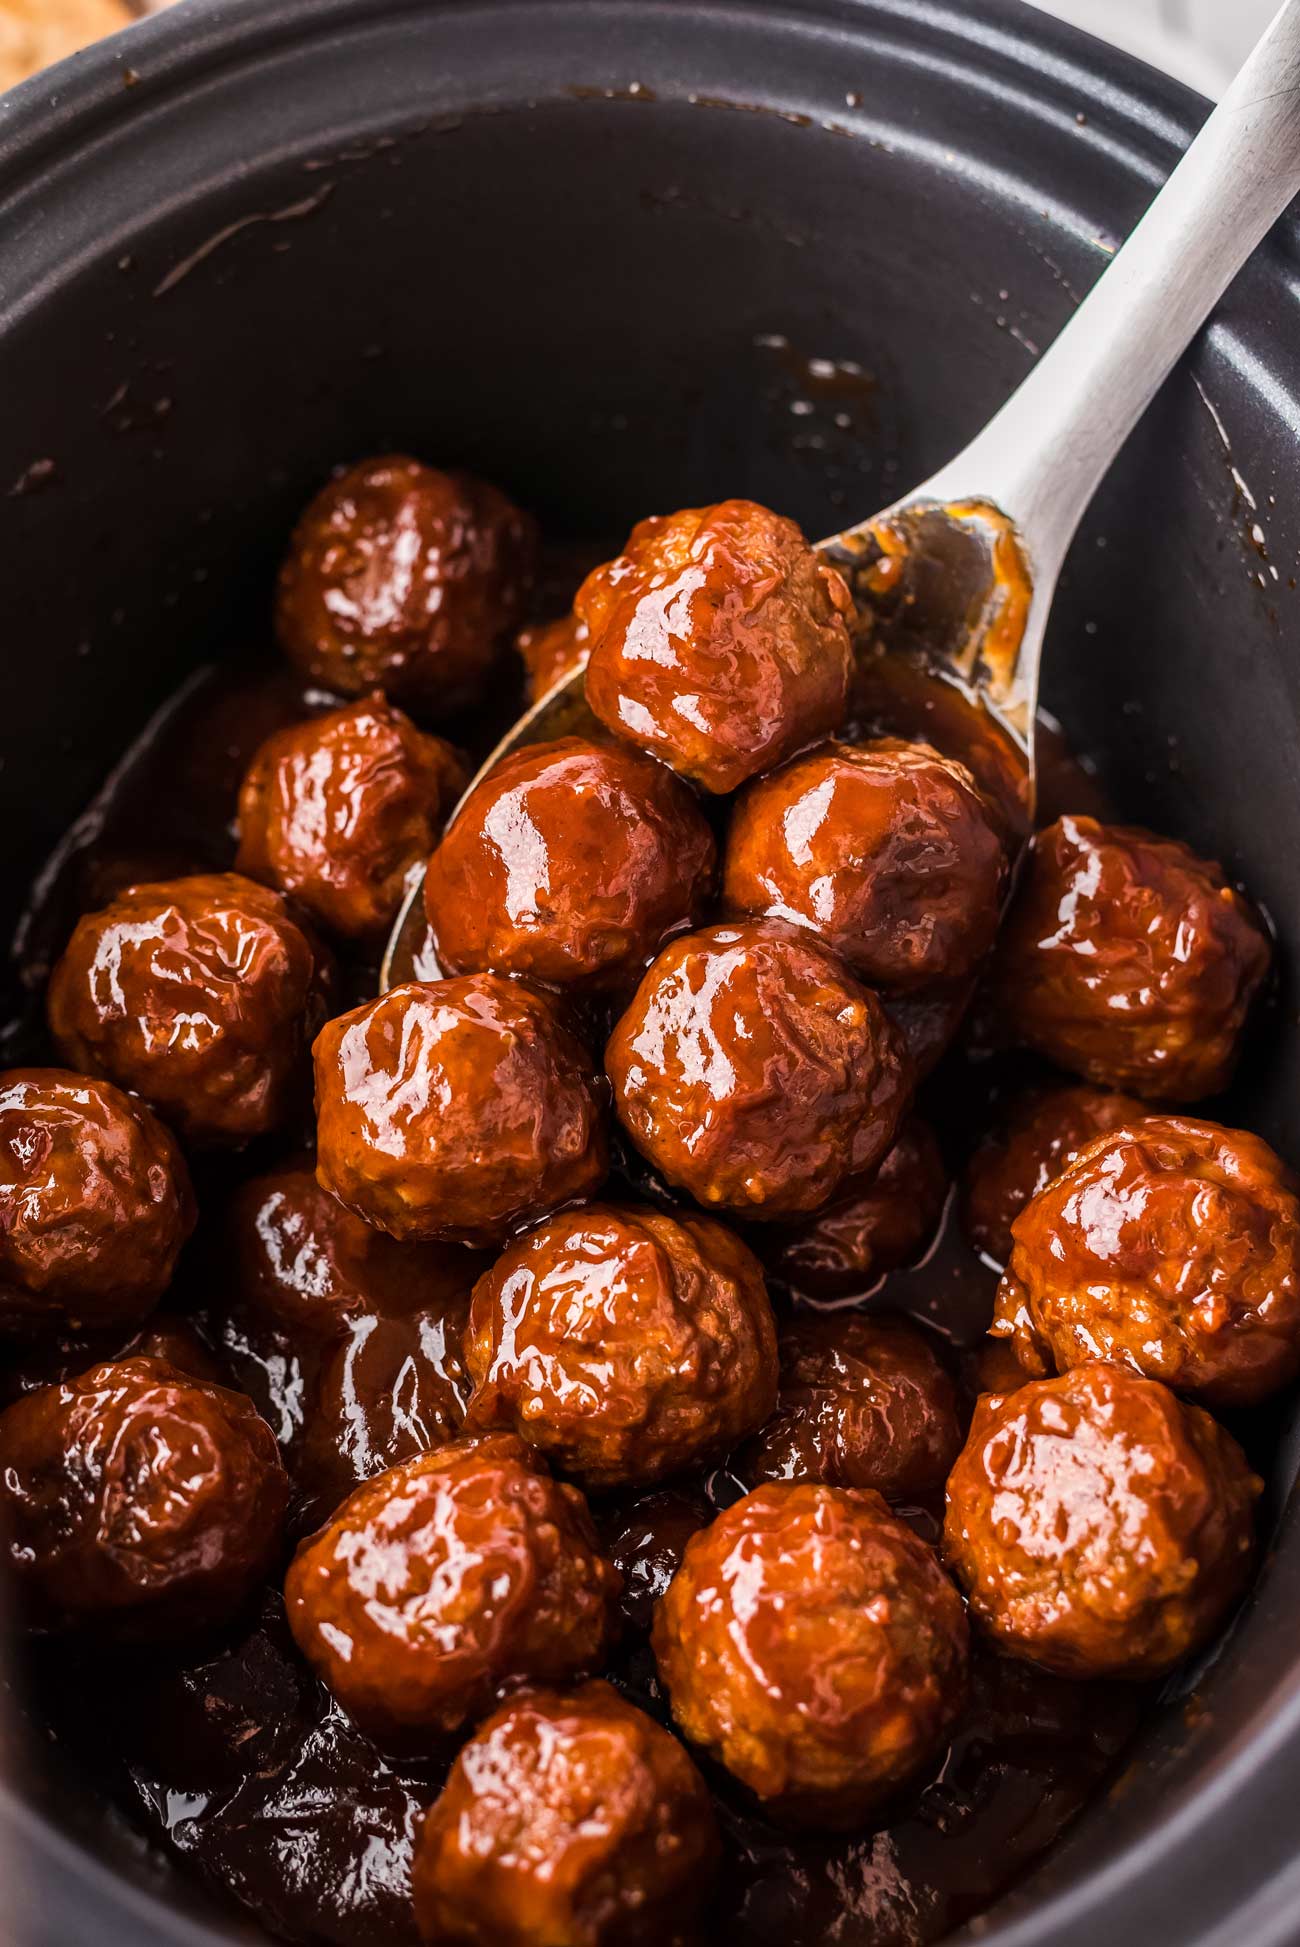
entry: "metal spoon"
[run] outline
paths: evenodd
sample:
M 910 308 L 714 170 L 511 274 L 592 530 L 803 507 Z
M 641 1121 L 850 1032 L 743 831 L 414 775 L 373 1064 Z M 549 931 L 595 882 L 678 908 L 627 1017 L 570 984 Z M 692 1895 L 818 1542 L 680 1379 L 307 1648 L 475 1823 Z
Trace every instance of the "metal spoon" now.
M 1034 729 L 1042 645 L 1056 583 L 1070 542 L 1098 484 L 1156 392 L 1232 279 L 1300 188 L 1300 0 L 1288 0 L 1112 263 L 1014 394 L 970 444 L 929 480 L 883 511 L 817 545 L 846 574 L 858 603 L 860 665 L 890 693 L 891 726 L 907 734 L 909 697 L 916 728 L 933 709 L 934 676 L 946 679 L 955 705 L 944 723 L 1014 826 L 1029 829 L 1034 805 Z M 594 729 L 577 670 L 524 713 L 488 759 L 478 777 L 520 746 Z M 413 884 L 392 932 L 380 984 L 437 974 L 426 943 L 421 880 Z M 928 673 L 923 695 L 912 679 L 922 663 Z

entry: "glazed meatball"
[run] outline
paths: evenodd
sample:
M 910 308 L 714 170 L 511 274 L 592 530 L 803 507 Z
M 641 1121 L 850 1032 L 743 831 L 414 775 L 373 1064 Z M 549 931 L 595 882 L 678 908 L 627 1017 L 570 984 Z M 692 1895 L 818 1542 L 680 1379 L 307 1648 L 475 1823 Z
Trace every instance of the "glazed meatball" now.
M 474 1281 L 491 1260 L 460 1246 L 435 1243 L 401 1243 L 358 1218 L 318 1183 L 310 1158 L 294 1159 L 239 1186 L 226 1209 L 220 1277 L 229 1293 L 300 1338 L 340 1342 L 357 1319 L 373 1315 L 402 1315 L 467 1297 Z
M 608 1169 L 604 1087 L 585 1051 L 544 998 L 504 977 L 477 975 L 434 983 L 408 983 L 329 1023 L 316 1041 L 318 1176 L 321 1184 L 368 1222 L 402 1239 L 437 1239 L 488 1244 L 567 1201 L 595 1193 Z
M 378 692 L 328 715 L 280 730 L 261 745 L 245 775 L 240 793 L 238 869 L 296 899 L 324 929 L 345 939 L 367 941 L 386 933 L 397 915 L 412 868 L 426 856 L 468 779 L 459 756 L 445 740 L 422 733 Z
M 764 1219 L 807 1212 L 826 1202 L 849 1177 L 873 1171 L 893 1144 L 909 1101 L 911 1077 L 907 1055 L 874 994 L 850 976 L 818 941 L 775 922 L 752 922 L 702 931 L 668 945 L 650 968 L 610 1040 L 605 1061 L 620 1118 L 638 1149 L 669 1180 L 700 1201 Z
M 425 886 L 426 909 L 439 962 L 447 974 L 494 970 L 563 985 L 614 986 L 636 978 L 664 939 L 700 918 L 716 865 L 714 839 L 690 789 L 664 766 L 625 746 L 603 746 L 571 737 L 519 750 L 495 767 L 464 803 L 429 863 Z
M 776 1414 L 738 1456 L 734 1469 L 745 1480 L 821 1481 L 842 1488 L 873 1488 L 890 1502 L 923 1502 L 940 1488 L 962 1443 L 955 1386 L 922 1331 L 900 1318 L 851 1312 L 814 1315 L 799 1311 L 783 1329 L 779 1339 L 780 1385 Z
M 335 477 L 308 507 L 294 535 L 277 589 L 276 628 L 281 647 L 305 677 L 343 695 L 356 696 L 375 688 L 424 714 L 443 715 L 478 699 L 487 684 L 500 640 L 520 621 L 536 553 L 536 526 L 495 488 L 466 474 L 442 472 L 398 454 L 367 460 Z
M 122 1640 L 183 1639 L 197 1629 L 215 1628 L 235 1615 L 276 1565 L 288 1491 L 273 1434 L 243 1395 L 192 1379 L 158 1359 L 139 1357 L 93 1367 L 79 1376 L 26 1396 L 0 1414 L 0 1497 L 7 1562 L 22 1609 L 41 1628 L 90 1630 Z
M 348 1346 L 352 1331 L 369 1319 L 418 1320 L 422 1313 L 465 1310 L 474 1279 L 491 1260 L 457 1245 L 399 1242 L 363 1222 L 318 1185 L 310 1158 L 292 1160 L 241 1185 L 229 1202 L 207 1258 L 210 1269 L 209 1329 L 231 1373 L 275 1430 L 295 1475 L 300 1475 L 307 1420 L 321 1421 L 321 1456 L 334 1436 L 350 1450 L 354 1427 L 329 1415 L 318 1397 L 323 1368 Z M 318 1508 L 338 1477 L 337 1454 L 325 1480 L 317 1481 L 310 1505 Z M 374 1351 L 364 1357 L 365 1370 L 381 1385 Z M 333 1506 L 354 1482 L 345 1476 Z M 376 1451 L 384 1416 L 377 1404 Z
M 833 742 L 807 752 L 745 789 L 734 809 L 725 856 L 724 895 L 729 911 L 790 920 L 823 938 L 861 979 L 874 986 L 904 991 L 971 975 L 994 942 L 1006 873 L 1005 851 L 989 809 L 965 766 L 923 745 L 885 739 L 858 745 Z
M 967 1166 L 961 1199 L 963 1228 L 972 1246 L 995 1264 L 1005 1267 L 1012 1250 L 1012 1224 L 1027 1204 L 1071 1163 L 1078 1150 L 1097 1136 L 1143 1116 L 1144 1108 L 1134 1098 L 1082 1084 L 1034 1090 L 1019 1100 L 999 1126 L 986 1135 Z
M 605 1501 L 597 1511 L 598 1524 L 606 1554 L 623 1580 L 620 1605 L 624 1621 L 640 1634 L 650 1632 L 655 1608 L 679 1568 L 688 1540 L 714 1518 L 715 1508 L 700 1488 L 679 1485 L 654 1489 L 628 1500 Z
M 544 1452 L 554 1465 L 589 1488 L 645 1484 L 715 1461 L 763 1422 L 776 1401 L 776 1329 L 758 1261 L 736 1237 L 711 1219 L 595 1204 L 554 1218 L 515 1243 L 475 1287 L 464 1351 L 474 1388 L 467 1417 L 472 1428 L 509 1427 Z
M 181 1247 L 192 1230 L 196 1214 L 188 1173 L 174 1138 L 148 1108 L 107 1083 L 64 1070 L 31 1068 L 0 1073 L 0 1332 L 18 1336 L 132 1326 L 152 1310 L 170 1282 Z
M 1253 1405 L 1300 1372 L 1300 1206 L 1292 1173 L 1259 1137 L 1186 1117 L 1143 1118 L 1092 1141 L 1012 1224 L 1013 1251 L 999 1289 L 993 1333 L 1012 1340 L 1021 1363 L 1034 1372 L 1062 1371 L 1097 1357 L 1115 1360 L 1215 1406 Z
M 611 731 L 648 751 L 714 793 L 726 793 L 838 727 L 845 713 L 850 672 L 849 591 L 837 571 L 821 561 L 792 522 L 751 501 L 732 500 L 638 523 L 621 556 L 590 574 L 575 599 L 575 613 L 591 632 L 585 691 L 592 711 Z
M 618 1594 L 618 1575 L 601 1554 L 579 1490 L 553 1481 L 540 1461 L 512 1434 L 460 1440 L 407 1460 L 356 1489 L 326 1526 L 300 1546 L 285 1583 L 289 1623 L 299 1647 L 342 1706 L 364 1731 L 386 1746 L 415 1753 L 436 1750 L 445 1737 L 490 1709 L 502 1685 L 565 1682 L 599 1667 L 611 1637 Z
M 47 1007 L 52 1037 L 69 1063 L 142 1096 L 187 1139 L 199 1145 L 241 1144 L 280 1125 L 305 1093 L 307 1049 L 325 1014 L 325 971 L 319 953 L 279 894 L 231 872 L 129 887 L 104 909 L 81 919 L 51 978 Z
M 297 1520 L 301 1529 L 325 1520 L 355 1487 L 402 1461 L 449 1442 L 462 1428 L 469 1388 L 461 1355 L 461 1343 L 468 1315 L 469 1295 L 467 1290 L 434 1305 L 393 1315 L 372 1314 L 355 1319 L 345 1341 L 325 1360 L 312 1393 L 295 1477 L 305 1499 Z
M 412 1876 L 416 1915 L 424 1939 L 473 1947 L 612 1947 L 675 1938 L 706 1892 L 721 1847 L 706 1784 L 676 1738 L 602 1682 L 590 1682 L 571 1692 L 540 1690 L 506 1704 L 484 1723 L 458 1755 L 440 1797 L 426 1816 L 417 1844 Z
M 991 1000 L 1013 1036 L 1048 1059 L 1098 1084 L 1169 1102 L 1192 1102 L 1220 1092 L 1230 1080 L 1247 1011 L 1268 972 L 1271 949 L 1261 923 L 1215 864 L 1199 859 L 1187 846 L 1134 828 L 1104 826 L 1086 817 L 1066 817 L 1036 835 L 996 956 Z
M 182 1317 L 155 1312 L 140 1330 L 104 1329 L 91 1332 L 73 1332 L 14 1341 L 0 1367 L 0 1408 L 43 1388 L 73 1379 L 96 1365 L 141 1357 L 164 1362 L 186 1377 L 221 1385 L 229 1378 L 193 1325 Z
M 1114 1365 L 1094 1361 L 1058 1378 L 1027 1383 L 1009 1395 L 986 1394 L 978 1401 L 968 1439 L 949 1480 L 945 1536 L 947 1558 L 968 1593 L 971 1611 L 1004 1651 L 1066 1676 L 1156 1677 L 1206 1643 L 1244 1586 L 1252 1560 L 1252 1506 L 1260 1488 L 1237 1444 L 1202 1410 L 1179 1400 L 1163 1386 Z
M 869 1292 L 888 1272 L 915 1260 L 933 1236 L 942 1215 L 948 1191 L 947 1175 L 933 1130 L 919 1116 L 911 1115 L 875 1175 L 863 1183 L 850 1183 L 834 1202 L 797 1225 L 767 1227 L 758 1240 L 765 1265 L 775 1279 L 811 1299 L 829 1301 Z
M 961 1600 L 930 1549 L 872 1492 L 781 1482 L 758 1487 L 692 1539 L 656 1614 L 652 1643 L 675 1719 L 688 1738 L 725 1764 L 777 1817 L 836 1830 L 853 1826 L 939 1755 L 965 1699 L 968 1636 Z
M 525 666 L 529 698 L 534 702 L 543 697 L 565 677 L 586 667 L 589 651 L 589 629 L 576 615 L 570 614 L 549 623 L 525 629 L 516 637 L 516 648 Z

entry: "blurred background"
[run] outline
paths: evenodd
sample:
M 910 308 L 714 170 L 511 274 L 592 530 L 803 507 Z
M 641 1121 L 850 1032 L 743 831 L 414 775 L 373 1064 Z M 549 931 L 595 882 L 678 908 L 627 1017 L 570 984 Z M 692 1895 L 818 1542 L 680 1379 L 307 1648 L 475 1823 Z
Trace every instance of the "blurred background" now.
M 1276 8 L 1277 0 L 1031 0 L 1033 4 L 1117 44 L 1176 75 L 1210 97 L 1221 92 Z M 135 16 L 182 0 L 0 0 L 0 91 L 85 44 L 124 25 Z M 964 0 L 974 10 L 981 0 Z

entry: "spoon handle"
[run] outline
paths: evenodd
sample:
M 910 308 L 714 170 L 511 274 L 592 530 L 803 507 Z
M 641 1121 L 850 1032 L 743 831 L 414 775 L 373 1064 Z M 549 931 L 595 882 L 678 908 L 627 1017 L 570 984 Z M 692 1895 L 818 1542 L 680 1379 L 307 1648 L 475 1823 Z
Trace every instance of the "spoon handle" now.
M 1100 480 L 1157 390 L 1238 270 L 1300 189 L 1300 0 L 1287 0 L 1227 92 L 1117 255 L 1019 388 L 973 442 L 918 492 L 941 502 L 976 494 L 994 502 L 1015 522 L 1027 547 L 1037 588 L 1050 592 L 1073 533 Z

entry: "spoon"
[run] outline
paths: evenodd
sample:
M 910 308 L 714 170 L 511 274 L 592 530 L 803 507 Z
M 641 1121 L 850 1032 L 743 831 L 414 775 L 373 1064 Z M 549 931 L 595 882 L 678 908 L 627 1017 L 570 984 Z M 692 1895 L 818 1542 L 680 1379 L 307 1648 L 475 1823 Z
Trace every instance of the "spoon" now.
M 1287 1 L 1133 232 L 1015 393 L 961 452 L 911 493 L 870 518 L 819 543 L 818 550 L 844 573 L 856 600 L 858 660 L 867 695 L 886 706 L 892 731 L 915 735 L 924 722 L 932 740 L 961 754 L 1022 836 L 1032 827 L 1035 796 L 1034 732 L 1043 639 L 1058 577 L 1073 535 L 1100 481 L 1164 380 L 1236 273 L 1300 189 L 1300 0 Z M 578 669 L 527 710 L 497 746 L 471 785 L 518 747 L 594 730 Z M 384 955 L 380 986 L 439 975 L 426 938 L 422 875 L 411 885 Z M 937 704 L 936 677 L 947 688 L 947 703 Z M 936 708 L 942 709 L 945 736 L 937 734 Z

